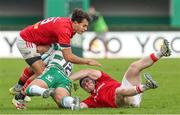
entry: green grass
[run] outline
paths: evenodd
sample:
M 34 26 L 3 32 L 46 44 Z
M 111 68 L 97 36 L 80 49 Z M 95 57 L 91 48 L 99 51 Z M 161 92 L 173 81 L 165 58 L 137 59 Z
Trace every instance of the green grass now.
M 142 72 L 150 72 L 153 76 L 159 83 L 159 89 L 152 90 L 145 92 L 143 96 L 143 100 L 140 108 L 136 108 L 126 107 L 114 109 L 111 108 L 85 109 L 78 111 L 73 111 L 66 109 L 59 109 L 56 105 L 51 98 L 47 99 L 42 99 L 39 97 L 33 97 L 31 102 L 27 104 L 28 106 L 26 110 L 19 111 L 15 109 L 11 102 L 13 96 L 9 94 L 9 88 L 16 83 L 23 68 L 26 65 L 24 61 L 19 59 L 0 59 L 0 114 L 11 114 L 9 113 L 18 114 L 26 114 L 39 113 L 44 114 L 42 113 L 51 114 L 89 114 L 87 113 L 94 114 L 168 114 L 175 114 L 180 113 L 180 84 L 180 59 L 162 59 L 152 67 L 145 70 Z M 78 65 L 74 66 L 74 71 L 76 71 L 85 68 L 94 68 L 102 70 L 110 74 L 115 80 L 121 81 L 123 75 L 130 63 L 134 61 L 134 59 L 103 59 L 99 60 L 103 65 L 103 67 L 94 67 Z M 82 90 L 83 89 L 79 89 L 71 94 L 78 95 L 83 99 L 89 95 Z

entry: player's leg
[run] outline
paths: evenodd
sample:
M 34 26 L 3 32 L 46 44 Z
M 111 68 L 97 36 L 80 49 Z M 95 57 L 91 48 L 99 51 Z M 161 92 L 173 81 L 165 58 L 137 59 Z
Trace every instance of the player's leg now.
M 44 91 L 49 88 L 53 88 L 54 84 L 56 84 L 57 81 L 56 76 L 58 76 L 58 73 L 55 68 L 49 68 L 45 69 L 45 70 L 42 75 L 37 78 L 30 83 L 28 87 L 27 87 L 25 92 L 30 96 L 31 95 L 36 95 L 40 96 L 40 95 L 42 96 Z M 42 88 L 37 88 L 40 87 Z M 39 84 L 40 83 L 42 84 Z
M 157 82 L 153 80 L 151 75 L 148 73 L 147 72 L 144 76 L 146 81 L 145 83 L 141 83 L 137 85 L 133 85 L 125 78 L 123 79 L 122 84 L 121 86 L 116 89 L 116 97 L 117 101 L 116 99 L 117 104 L 121 105 L 123 104 L 118 102 L 122 101 L 120 102 L 125 102 L 127 104 L 134 105 L 132 106 L 138 107 L 140 105 L 141 99 L 141 93 L 149 89 L 154 89 L 158 87 Z
M 162 47 L 161 45 L 161 50 L 159 52 L 151 54 L 150 56 L 146 57 L 132 63 L 125 74 L 123 79 L 122 82 L 122 86 L 118 88 L 117 89 L 116 93 L 124 96 L 128 96 L 135 95 L 135 96 L 130 97 L 126 97 L 125 99 L 126 103 L 131 104 L 136 107 L 140 105 L 141 99 L 141 95 L 140 93 L 149 89 L 157 88 L 157 84 L 156 83 L 149 74 L 146 74 L 145 77 L 148 83 L 142 84 L 141 83 L 141 77 L 140 72 L 144 69 L 151 66 L 158 60 L 163 56 L 170 56 L 170 52 L 167 40 L 164 40 L 163 43 Z M 151 80 L 147 80 L 148 78 Z M 136 95 L 137 93 L 139 95 Z M 149 84 L 151 85 L 148 85 Z
M 30 96 L 33 95 L 42 95 L 43 92 L 51 85 L 52 85 L 53 81 L 47 81 L 50 79 L 48 79 L 49 77 L 47 76 L 52 75 L 53 72 L 50 71 L 50 69 L 46 69 L 48 70 L 45 70 L 43 74 L 38 78 L 32 82 L 31 83 L 28 88 L 25 88 L 28 90 L 23 89 L 20 93 L 16 94 L 12 101 L 12 102 L 16 107 L 18 109 L 23 109 L 23 107 L 25 108 L 26 104 L 25 106 L 25 102 L 23 102 L 26 95 L 26 94 Z M 24 105 L 20 107 L 18 105 Z M 26 84 L 28 82 L 27 80 Z
M 19 37 L 20 38 L 18 38 L 16 43 L 19 50 L 25 60 L 29 65 L 32 69 L 34 73 L 34 77 L 35 75 L 36 77 L 42 73 L 45 68 L 45 64 L 43 62 L 41 58 L 40 53 L 37 53 L 37 49 L 36 44 L 29 42 L 23 40 L 23 39 Z M 24 96 L 22 92 L 21 92 L 17 94 L 16 94 L 15 98 L 13 99 L 17 101 L 20 100 L 24 100 L 25 94 Z M 27 82 L 30 83 L 30 81 Z
M 59 87 L 55 89 L 55 93 L 53 97 L 53 98 L 58 106 L 61 107 L 70 109 L 74 110 L 78 110 L 80 107 L 80 101 L 78 97 L 72 97 L 71 98 L 70 93 L 67 89 Z
M 37 76 L 41 74 L 43 71 L 45 67 L 45 65 L 42 60 L 40 55 L 41 54 L 37 52 L 37 48 L 36 44 L 35 44 L 31 42 L 24 41 L 20 36 L 19 38 L 18 38 L 16 43 L 19 50 L 25 60 L 32 69 Z
M 17 84 L 16 84 L 12 87 L 9 89 L 10 93 L 14 95 L 14 94 L 19 93 L 26 82 L 34 73 L 33 72 L 30 68 L 31 67 L 25 67 L 22 74 L 21 75 Z
M 34 74 L 33 70 L 29 67 L 25 67 L 23 71 L 17 84 L 16 83 L 13 87 L 12 86 L 9 90 L 11 94 L 16 94 L 16 92 L 20 92 L 22 88 L 28 79 Z M 49 48 L 51 47 L 48 45 L 46 46 L 37 46 L 37 52 L 43 55 L 41 55 L 41 57 L 42 59 L 45 64 L 46 65 L 47 65 L 49 60 L 49 56 L 53 53 L 53 48 Z M 44 52 L 47 52 L 43 54 L 42 53 Z
M 74 98 L 70 96 L 71 92 L 72 85 L 71 81 L 67 75 L 62 72 L 58 70 L 56 76 L 56 81 L 57 81 L 53 88 L 55 88 L 55 92 L 53 98 L 58 106 L 60 107 L 69 108 L 69 109 L 71 108 L 73 110 L 79 109 L 80 108 L 79 101 L 80 101 L 79 98 Z
M 43 96 L 44 90 L 45 92 L 47 88 L 48 90 L 48 86 L 45 81 L 44 81 L 40 79 L 35 79 L 35 81 L 34 79 L 26 89 L 25 91 L 26 95 L 31 96 Z
M 41 96 L 43 93 L 48 87 L 47 85 L 43 80 L 39 79 L 36 79 L 32 82 L 31 82 L 30 86 L 25 90 L 27 91 L 22 93 L 21 91 L 22 94 L 18 93 L 20 94 L 15 94 L 17 95 L 13 98 L 12 103 L 15 105 L 16 109 L 24 109 L 26 108 L 26 104 L 24 100 L 25 96 L 23 95 L 27 94 L 29 96 Z
M 125 74 L 126 79 L 133 85 L 137 85 L 141 83 L 141 77 L 140 73 L 142 70 L 151 66 L 162 57 L 164 56 L 166 57 L 171 55 L 171 50 L 170 52 L 168 41 L 164 39 L 163 41 L 163 45 L 162 43 L 161 47 L 160 51 L 159 51 L 155 53 L 153 53 L 148 56 L 141 59 L 137 61 L 136 61 L 130 65 L 126 73 Z
M 20 78 L 18 83 L 9 90 L 11 94 L 14 93 L 12 94 L 16 94 L 16 92 L 20 92 L 22 88 L 23 90 L 24 91 L 31 81 L 35 79 L 36 78 L 36 74 L 35 76 L 34 73 L 30 67 L 26 67 L 23 72 L 23 73 Z M 53 48 L 50 48 L 47 52 L 42 55 L 41 56 L 42 59 L 46 66 L 48 64 L 50 57 L 50 56 L 53 52 Z M 27 96 L 25 97 L 25 101 L 31 101 L 31 98 Z M 40 48 L 42 53 L 42 51 L 45 51 L 47 50 L 42 50 L 43 48 Z M 38 50 L 39 47 L 37 47 Z M 44 49 L 48 49 L 46 48 L 44 48 Z
M 24 85 L 19 93 L 17 93 L 13 99 L 14 100 L 18 101 L 19 100 L 23 100 L 27 102 L 32 100 L 31 99 L 31 98 L 25 94 L 25 90 L 26 88 L 31 82 L 33 80 L 37 77 L 36 76 L 34 73 L 26 82 L 25 85 Z

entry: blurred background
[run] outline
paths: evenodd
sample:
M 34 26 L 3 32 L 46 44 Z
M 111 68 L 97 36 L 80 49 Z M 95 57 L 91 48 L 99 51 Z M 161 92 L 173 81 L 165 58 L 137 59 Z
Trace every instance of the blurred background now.
M 3 39 L 0 39 L 0 49 L 1 54 L 0 57 L 21 57 L 16 50 L 16 47 L 14 47 L 14 43 L 16 38 L 16 33 L 28 25 L 33 24 L 45 18 L 57 16 L 64 17 L 68 17 L 74 8 L 81 8 L 86 11 L 89 12 L 91 8 L 94 8 L 96 12 L 95 15 L 95 19 L 102 19 L 99 24 L 90 24 L 88 32 L 87 32 L 81 36 L 77 35 L 72 41 L 73 52 L 80 56 L 88 57 L 101 58 L 110 58 L 115 57 L 119 58 L 124 57 L 140 57 L 157 50 L 156 46 L 160 43 L 161 39 L 165 38 L 169 40 L 174 53 L 175 53 L 173 57 L 179 57 L 180 49 L 180 40 L 179 36 L 180 24 L 180 0 L 112 0 L 108 1 L 102 0 L 0 0 L 0 37 Z M 150 48 L 149 52 L 145 51 Z M 100 32 L 98 27 L 102 27 L 100 30 Z M 130 52 L 133 50 L 138 50 L 136 51 Z M 128 51 L 129 48 L 131 51 Z
M 45 114 L 63 114 L 61 113 L 70 114 L 76 113 L 87 114 L 104 114 L 102 113 L 111 114 L 180 114 L 180 91 L 179 93 L 180 73 L 177 68 L 180 68 L 180 8 L 180 0 L 0 0 L 0 92 L 1 90 L 0 99 L 0 113 L 3 114 L 13 113 L 21 114 L 25 113 L 30 114 L 44 113 Z M 13 86 L 18 80 L 23 68 L 27 65 L 19 52 L 15 43 L 20 30 L 43 19 L 56 16 L 65 17 L 69 17 L 74 8 L 81 8 L 90 14 L 92 21 L 89 26 L 89 30 L 81 35 L 75 35 L 71 42 L 73 51 L 76 55 L 87 58 L 96 58 L 104 66 L 97 68 L 109 73 L 116 80 L 120 81 L 129 65 L 131 63 L 136 60 L 133 58 L 140 58 L 158 50 L 162 43 L 162 39 L 168 39 L 172 52 L 172 56 L 161 60 L 151 68 L 144 71 L 146 72 L 150 72 L 154 79 L 158 81 L 160 87 L 156 90 L 150 91 L 145 94 L 143 98 L 143 102 L 141 108 L 128 108 L 128 107 L 117 109 L 106 108 L 102 109 L 87 109 L 73 112 L 66 109 L 58 109 L 52 99 L 44 100 L 34 97 L 31 103 L 28 103 L 28 109 L 24 111 L 17 111 L 11 103 L 13 97 L 9 93 L 9 88 Z M 80 89 L 76 93 L 74 90 L 71 94 L 80 96 L 81 100 L 89 95 Z M 77 71 L 86 68 L 94 68 L 88 66 L 78 65 L 74 64 L 73 71 Z
M 180 25 L 180 6 L 179 8 L 180 0 L 112 0 L 108 1 L 102 0 L 0 0 L 0 30 L 12 30 L 21 29 L 30 24 L 32 24 L 40 20 L 48 17 L 57 16 L 61 16 L 65 17 L 69 15 L 73 9 L 78 7 L 83 9 L 87 12 L 90 6 L 94 6 L 97 10 L 103 14 L 106 21 L 111 31 L 128 30 L 177 30 Z

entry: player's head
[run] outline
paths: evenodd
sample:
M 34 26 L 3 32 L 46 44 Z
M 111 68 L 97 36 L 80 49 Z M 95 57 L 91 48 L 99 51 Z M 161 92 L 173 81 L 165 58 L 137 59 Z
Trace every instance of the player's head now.
M 91 92 L 95 89 L 95 87 L 96 81 L 87 76 L 88 77 L 81 78 L 79 81 L 80 86 L 86 91 L 90 93 Z
M 90 19 L 89 15 L 87 13 L 80 9 L 75 9 L 73 12 L 71 19 L 73 23 L 73 28 L 75 31 L 76 32 L 79 34 L 82 34 L 85 30 L 86 32 Z

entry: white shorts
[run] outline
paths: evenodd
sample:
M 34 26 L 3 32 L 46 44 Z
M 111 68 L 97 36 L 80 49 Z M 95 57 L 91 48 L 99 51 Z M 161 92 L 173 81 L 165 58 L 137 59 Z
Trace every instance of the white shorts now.
M 127 98 L 126 102 L 130 105 L 134 106 L 135 107 L 139 107 L 141 102 L 142 93 L 140 94 L 138 94 L 134 96 L 127 97 Z M 127 80 L 125 76 L 124 76 L 122 80 L 122 84 L 121 87 L 127 87 L 125 88 L 133 87 L 133 85 Z
M 22 39 L 20 35 L 19 36 L 16 41 L 16 44 L 20 52 L 24 59 L 27 59 L 40 56 L 40 53 L 37 53 L 37 51 L 36 44 L 32 43 L 33 42 L 28 42 Z

